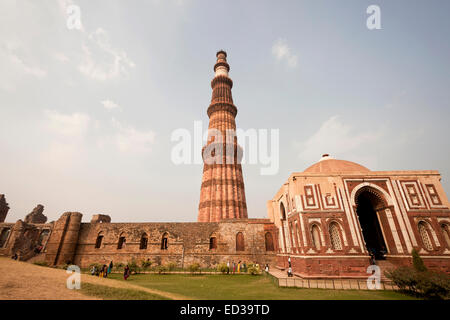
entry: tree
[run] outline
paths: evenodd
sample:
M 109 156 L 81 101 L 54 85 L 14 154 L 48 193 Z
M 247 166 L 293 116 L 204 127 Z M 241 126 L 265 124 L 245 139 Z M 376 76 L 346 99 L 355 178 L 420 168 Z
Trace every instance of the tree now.
M 422 259 L 419 255 L 416 249 L 413 249 L 411 253 L 412 254 L 413 264 L 414 269 L 419 272 L 423 272 L 427 271 L 427 269 Z

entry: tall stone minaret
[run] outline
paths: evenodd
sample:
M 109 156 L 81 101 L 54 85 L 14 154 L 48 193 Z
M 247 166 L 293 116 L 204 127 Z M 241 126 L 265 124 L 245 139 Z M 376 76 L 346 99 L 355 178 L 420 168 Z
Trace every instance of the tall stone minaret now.
M 204 165 L 199 205 L 198 222 L 216 222 L 226 219 L 248 219 L 241 163 L 242 155 L 242 148 L 237 144 L 235 118 L 238 110 L 233 103 L 231 90 L 233 83 L 228 74 L 230 68 L 227 62 L 227 55 L 225 51 L 220 51 L 216 53 L 217 61 L 214 66 L 215 76 L 211 83 L 213 89 L 211 103 L 207 111 L 209 118 L 209 124 L 208 143 L 202 148 L 202 153 Z

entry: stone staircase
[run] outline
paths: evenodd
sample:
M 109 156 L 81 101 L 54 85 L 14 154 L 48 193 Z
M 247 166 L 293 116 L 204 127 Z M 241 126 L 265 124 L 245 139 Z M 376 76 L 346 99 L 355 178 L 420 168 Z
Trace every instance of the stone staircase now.
M 390 270 L 391 270 L 396 268 L 396 266 L 389 261 L 387 260 L 376 260 L 376 265 L 380 267 L 381 275 L 381 280 L 382 282 L 391 281 L 385 276 L 384 272 Z

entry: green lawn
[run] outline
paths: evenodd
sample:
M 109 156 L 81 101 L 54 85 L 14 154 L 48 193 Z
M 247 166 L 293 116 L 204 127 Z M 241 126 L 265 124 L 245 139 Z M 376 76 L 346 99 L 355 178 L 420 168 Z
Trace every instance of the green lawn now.
M 84 294 L 100 298 L 107 300 L 167 300 L 167 298 L 154 294 L 142 291 L 129 289 L 118 288 L 108 287 L 109 286 L 96 285 L 88 283 L 83 283 L 81 290 Z
M 234 300 L 242 299 L 247 300 L 318 300 L 348 300 L 413 299 L 415 298 L 394 291 L 370 290 L 339 290 L 317 289 L 285 288 L 277 287 L 268 276 L 236 275 L 179 275 L 140 274 L 133 275 L 126 281 L 133 284 L 145 287 L 178 294 L 189 297 L 193 299 Z M 111 274 L 108 278 L 119 279 L 123 279 L 122 275 L 118 274 Z

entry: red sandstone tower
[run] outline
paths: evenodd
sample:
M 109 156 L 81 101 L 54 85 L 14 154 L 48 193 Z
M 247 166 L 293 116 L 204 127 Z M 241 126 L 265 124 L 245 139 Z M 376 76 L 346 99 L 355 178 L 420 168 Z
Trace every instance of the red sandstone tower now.
M 204 165 L 199 205 L 198 222 L 217 222 L 224 219 L 247 219 L 247 211 L 241 163 L 242 155 L 242 148 L 237 144 L 235 118 L 238 110 L 233 103 L 231 90 L 233 83 L 228 74 L 230 67 L 226 60 L 227 56 L 226 51 L 220 51 L 216 53 L 217 61 L 214 66 L 215 76 L 210 84 L 213 89 L 211 103 L 207 111 L 209 118 L 208 141 L 202 150 Z

